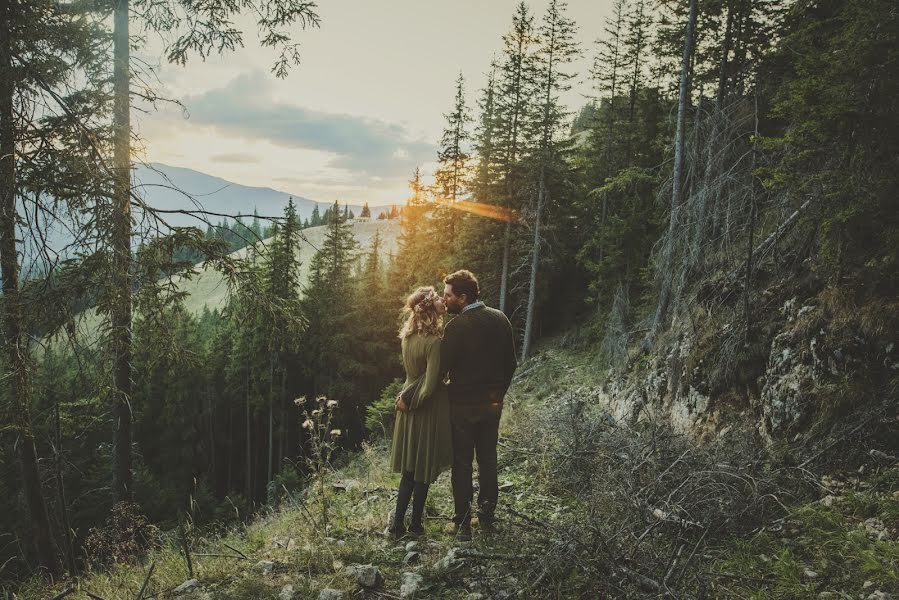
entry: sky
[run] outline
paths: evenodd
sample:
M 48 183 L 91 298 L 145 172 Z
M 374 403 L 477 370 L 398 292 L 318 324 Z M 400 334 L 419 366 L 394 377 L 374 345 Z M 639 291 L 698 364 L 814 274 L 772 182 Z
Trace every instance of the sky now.
M 164 103 L 151 110 L 135 110 L 133 118 L 143 141 L 138 150 L 140 159 L 194 169 L 244 185 L 268 187 L 320 201 L 378 205 L 402 202 L 409 195 L 407 182 L 418 165 L 428 178 L 435 168 L 437 145 L 455 94 L 455 80 L 461 70 L 466 82 L 466 98 L 472 114 L 492 58 L 500 55 L 503 34 L 509 30 L 517 0 L 322 0 L 317 9 L 322 27 L 298 32 L 296 38 L 301 44 L 302 64 L 293 68 L 286 79 L 278 79 L 269 71 L 276 54 L 257 45 L 253 21 L 237 22 L 247 31 L 246 48 L 202 61 L 193 57 L 186 66 L 170 65 L 162 61 L 162 42 L 151 38 L 140 57 L 156 67 L 157 85 L 164 96 L 179 100 L 182 106 Z M 566 14 L 577 22 L 582 55 L 573 70 L 579 74 L 563 100 L 574 111 L 587 102 L 590 83 L 587 75 L 604 19 L 610 10 L 610 0 L 570 0 Z M 538 22 L 546 7 L 546 0 L 528 3 Z

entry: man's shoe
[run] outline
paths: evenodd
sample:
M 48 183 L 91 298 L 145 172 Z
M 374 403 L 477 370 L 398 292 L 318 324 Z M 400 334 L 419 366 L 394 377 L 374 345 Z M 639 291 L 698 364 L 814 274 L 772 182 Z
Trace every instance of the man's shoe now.
M 425 529 L 421 523 L 413 523 L 409 527 L 407 531 L 412 536 L 417 538 L 425 534 Z
M 470 542 L 472 539 L 472 531 L 470 526 L 463 526 L 458 529 L 455 537 L 456 541 L 461 542 Z
M 481 531 L 487 534 L 496 533 L 496 520 L 494 517 L 485 515 L 480 515 L 472 519 L 472 527 L 479 527 Z

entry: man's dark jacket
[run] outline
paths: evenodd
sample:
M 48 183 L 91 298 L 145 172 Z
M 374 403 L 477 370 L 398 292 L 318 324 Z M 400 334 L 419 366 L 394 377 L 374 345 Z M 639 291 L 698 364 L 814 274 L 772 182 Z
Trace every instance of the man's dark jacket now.
M 450 382 L 448 387 L 451 404 L 458 407 L 467 405 L 473 408 L 477 406 L 501 405 L 517 365 L 512 328 L 508 318 L 501 311 L 484 306 L 478 306 L 462 312 L 446 324 L 441 348 L 441 370 L 449 373 Z

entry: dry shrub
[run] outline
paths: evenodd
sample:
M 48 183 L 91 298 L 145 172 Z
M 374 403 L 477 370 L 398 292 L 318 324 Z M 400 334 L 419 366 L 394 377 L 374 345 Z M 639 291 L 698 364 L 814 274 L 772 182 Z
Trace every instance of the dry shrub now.
M 526 585 L 533 593 L 549 584 L 557 597 L 604 592 L 616 598 L 645 594 L 701 595 L 709 549 L 726 538 L 743 535 L 786 514 L 783 507 L 810 493 L 804 479 L 787 477 L 788 469 L 771 469 L 762 459 L 751 437 L 732 433 L 717 442 L 700 447 L 661 424 L 646 422 L 633 425 L 617 422 L 599 409 L 590 394 L 571 395 L 557 399 L 526 428 L 513 432 L 517 447 L 530 448 L 539 458 L 528 462 L 544 491 L 556 498 L 562 510 L 546 516 L 534 511 L 526 515 L 512 515 L 535 557 L 533 567 L 535 575 Z
M 85 550 L 91 567 L 106 566 L 122 563 L 132 563 L 152 549 L 159 547 L 161 539 L 159 529 L 149 522 L 136 503 L 120 502 L 113 505 L 106 523 L 103 527 L 90 529 L 85 541 Z

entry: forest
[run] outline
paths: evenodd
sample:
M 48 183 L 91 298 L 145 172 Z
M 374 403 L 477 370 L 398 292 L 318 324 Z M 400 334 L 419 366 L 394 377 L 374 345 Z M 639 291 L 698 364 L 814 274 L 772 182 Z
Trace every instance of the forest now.
M 319 478 L 323 438 L 335 466 L 384 441 L 402 368 L 397 337 L 402 300 L 418 285 L 439 286 L 447 273 L 465 267 L 479 275 L 484 302 L 506 313 L 515 328 L 521 394 L 553 395 L 532 376 L 562 351 L 582 357 L 586 375 L 578 382 L 604 391 L 578 400 L 603 408 L 637 395 L 629 426 L 651 421 L 661 439 L 682 434 L 702 447 L 726 429 L 740 430 L 753 469 L 782 460 L 819 474 L 881 454 L 878 483 L 889 539 L 870 556 L 878 589 L 897 591 L 899 366 L 894 345 L 899 327 L 899 214 L 896 200 L 899 151 L 899 7 L 888 0 L 614 0 L 605 23 L 574 23 L 563 0 L 519 4 L 496 36 L 501 48 L 481 73 L 459 74 L 441 111 L 446 118 L 433 173 L 410 172 L 408 197 L 381 218 L 385 228 L 363 247 L 354 236 L 354 216 L 338 204 L 301 222 L 291 203 L 281 215 L 216 215 L 198 206 L 188 212 L 205 226 L 175 227 L 131 187 L 133 134 L 129 119 L 132 100 L 166 103 L 130 51 L 150 35 L 166 39 L 166 60 L 177 65 L 236 50 L 247 36 L 231 20 L 250 10 L 260 44 L 276 49 L 275 76 L 293 77 L 304 30 L 327 26 L 312 3 L 293 1 L 7 0 L 0 7 L 0 259 L 3 350 L 0 360 L 0 587 L 9 597 L 27 581 L 61 581 L 145 557 L 156 531 L 217 533 L 291 503 Z M 614 597 L 715 597 L 750 597 L 701 587 L 702 575 L 687 567 L 700 546 L 781 510 L 768 503 L 738 508 L 699 538 L 684 523 L 704 517 L 685 513 L 669 555 L 651 557 L 635 550 L 620 576 L 637 586 L 601 588 Z M 181 286 L 202 268 L 218 271 L 229 292 L 225 307 L 190 312 Z M 525 597 L 583 597 L 596 564 L 581 571 L 546 571 Z M 557 457 L 558 478 L 546 484 L 594 517 L 600 496 L 579 497 L 576 482 L 593 477 Z M 621 552 L 597 524 L 591 540 L 556 550 L 576 556 Z M 306 430 L 301 425 L 323 399 L 335 400 L 326 431 Z M 561 102 L 575 78 L 590 78 L 593 94 L 578 107 Z M 302 278 L 297 253 L 313 227 L 323 232 Z M 549 446 L 574 434 L 585 449 L 598 433 L 556 431 L 557 422 L 543 428 Z M 634 392 L 652 373 L 665 371 L 653 392 Z M 808 486 L 775 496 L 779 504 L 810 495 Z M 675 469 L 655 471 L 656 483 L 688 466 L 693 454 Z M 573 70 L 578 55 L 591 58 L 589 74 Z M 589 30 L 596 44 L 578 45 L 578 30 Z M 806 591 L 752 597 L 816 597 Z M 468 89 L 477 89 L 477 105 L 466 103 Z M 620 452 L 638 451 L 615 437 Z M 677 421 L 679 402 L 691 422 Z

